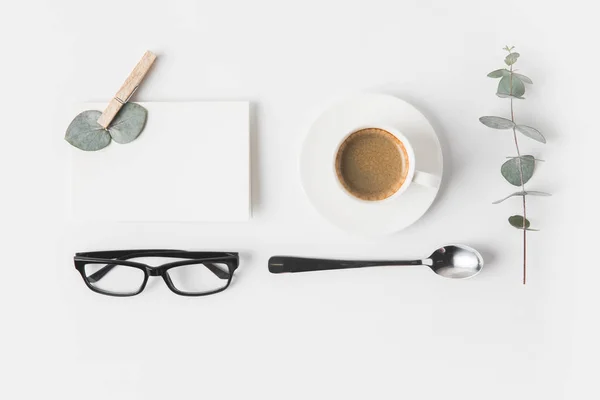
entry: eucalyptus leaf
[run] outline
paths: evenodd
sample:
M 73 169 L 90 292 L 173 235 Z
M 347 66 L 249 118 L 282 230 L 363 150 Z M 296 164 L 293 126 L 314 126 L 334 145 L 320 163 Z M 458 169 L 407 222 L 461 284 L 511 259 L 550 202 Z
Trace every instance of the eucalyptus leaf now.
M 485 125 L 491 128 L 496 129 L 510 129 L 516 126 L 511 120 L 502 117 L 492 116 L 484 116 L 479 118 L 480 122 Z
M 518 78 L 525 83 L 529 84 L 533 84 L 532 80 L 528 77 L 524 75 L 517 73 L 513 72 L 513 76 L 517 77 Z
M 511 184 L 515 186 L 520 186 L 523 184 L 527 183 L 534 173 L 535 165 L 535 158 L 530 155 L 524 155 L 524 156 L 513 158 L 505 162 L 501 168 L 501 173 L 506 180 Z M 521 182 L 521 175 L 519 165 L 522 164 L 523 182 Z
M 81 113 L 75 117 L 66 130 L 65 140 L 72 145 L 84 151 L 95 151 L 103 149 L 111 143 L 111 134 L 96 122 L 102 113 L 99 111 L 93 110 L 89 110 Z
M 526 191 L 526 195 L 539 196 L 546 197 L 548 197 L 553 196 L 550 193 L 538 191 Z
M 516 125 L 516 130 L 517 130 L 526 136 L 537 141 L 545 144 L 546 143 L 546 139 L 544 137 L 539 131 L 534 128 L 524 125 Z
M 514 52 L 516 53 L 511 53 L 506 56 L 505 59 L 505 63 L 509 66 L 510 66 L 516 63 L 520 55 L 518 52 Z
M 117 143 L 124 144 L 130 143 L 137 138 L 144 128 L 148 113 L 145 108 L 135 103 L 125 103 L 108 128 L 110 135 Z
M 518 77 L 514 76 L 504 76 L 500 81 L 498 87 L 497 93 L 500 97 L 500 95 L 511 95 L 515 97 L 520 98 L 524 95 L 525 91 L 525 86 L 523 82 Z
M 498 86 L 497 93 L 499 95 L 503 94 L 504 95 L 511 95 L 511 82 L 510 77 L 506 76 L 508 77 L 503 77 L 500 81 Z
M 543 192 L 537 191 L 520 191 L 511 194 L 502 199 L 493 202 L 492 204 L 498 204 L 512 197 L 519 196 L 529 195 L 536 196 L 551 196 L 551 194 Z
M 511 225 L 516 228 L 521 229 L 528 229 L 531 225 L 529 220 L 525 219 L 524 218 L 523 216 L 519 215 L 514 215 L 510 217 L 509 216 L 508 220 L 510 224 Z
M 511 72 L 506 69 L 499 69 L 489 73 L 487 76 L 491 78 L 502 78 L 500 77 L 508 76 L 510 73 Z
M 499 200 L 493 202 L 492 204 L 499 204 L 508 199 L 515 196 L 523 196 L 523 193 L 526 193 L 522 191 L 520 192 L 516 192 L 509 195 Z
M 518 98 L 523 96 L 525 92 L 525 86 L 522 80 L 516 76 L 512 76 L 512 95 Z

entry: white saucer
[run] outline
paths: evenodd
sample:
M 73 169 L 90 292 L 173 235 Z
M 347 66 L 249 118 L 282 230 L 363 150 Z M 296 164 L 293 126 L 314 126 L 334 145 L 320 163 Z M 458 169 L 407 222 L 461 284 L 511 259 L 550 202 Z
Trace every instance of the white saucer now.
M 407 227 L 422 217 L 432 204 L 439 190 L 413 184 L 402 194 L 395 198 L 379 202 L 364 202 L 350 196 L 340 188 L 333 166 L 334 155 L 338 145 L 344 136 L 357 127 L 374 126 L 385 126 L 396 129 L 406 136 L 414 148 L 417 170 L 430 173 L 442 177 L 443 165 L 441 146 L 432 126 L 418 110 L 406 102 L 390 95 L 378 94 L 365 94 L 350 98 L 333 106 L 320 115 L 310 129 L 303 145 L 300 160 L 300 171 L 302 184 L 309 199 L 317 210 L 328 220 L 342 229 L 368 235 L 380 235 L 394 233 Z

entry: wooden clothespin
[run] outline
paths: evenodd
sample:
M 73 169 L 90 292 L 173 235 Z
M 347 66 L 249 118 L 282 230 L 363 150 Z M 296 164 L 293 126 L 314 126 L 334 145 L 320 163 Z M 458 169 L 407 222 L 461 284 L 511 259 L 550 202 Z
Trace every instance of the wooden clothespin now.
M 100 117 L 97 122 L 106 130 L 112 121 L 123 106 L 131 97 L 137 89 L 148 72 L 150 68 L 156 59 L 156 55 L 149 51 L 147 51 L 132 71 L 112 100 L 110 102 Z

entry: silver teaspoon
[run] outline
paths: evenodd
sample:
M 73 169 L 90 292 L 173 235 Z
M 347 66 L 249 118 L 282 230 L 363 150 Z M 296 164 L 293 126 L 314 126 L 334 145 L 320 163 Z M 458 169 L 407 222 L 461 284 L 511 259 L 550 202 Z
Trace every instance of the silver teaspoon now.
M 444 246 L 436 250 L 426 259 L 419 260 L 401 261 L 378 260 L 374 261 L 355 261 L 324 259 L 305 258 L 282 256 L 272 256 L 269 261 L 269 272 L 276 273 L 305 272 L 327 270 L 384 266 L 414 266 L 423 265 L 427 266 L 439 275 L 448 278 L 458 279 L 469 278 L 479 273 L 484 265 L 482 255 L 470 246 L 454 244 Z

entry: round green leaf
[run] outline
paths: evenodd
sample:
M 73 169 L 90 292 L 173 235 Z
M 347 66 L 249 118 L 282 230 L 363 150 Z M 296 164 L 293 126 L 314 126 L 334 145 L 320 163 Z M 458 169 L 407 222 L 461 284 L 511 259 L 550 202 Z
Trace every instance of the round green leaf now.
M 544 137 L 539 131 L 534 128 L 528 126 L 522 125 L 516 125 L 516 130 L 517 130 L 526 136 L 535 140 L 542 143 L 546 143 L 546 139 Z
M 525 91 L 525 86 L 523 82 L 519 78 L 515 76 L 505 76 L 500 80 L 497 92 L 498 96 L 504 95 L 508 96 L 508 95 L 520 98 L 524 95 Z
M 147 110 L 143 107 L 135 103 L 125 103 L 108 128 L 110 135 L 117 143 L 124 144 L 129 143 L 136 139 L 143 130 L 144 128 L 147 117 Z
M 512 92 L 511 94 L 516 97 L 523 97 L 523 96 L 525 92 L 525 86 L 522 80 L 516 76 L 512 76 Z
M 512 65 L 516 63 L 520 55 L 519 53 L 515 52 L 516 53 L 511 53 L 506 56 L 505 58 L 505 62 L 508 66 Z
M 511 93 L 511 86 L 510 77 L 506 76 L 508 77 L 503 77 L 500 81 L 498 86 L 497 93 L 499 95 L 501 94 L 506 95 L 510 95 Z
M 510 224 L 511 225 L 516 228 L 521 229 L 528 229 L 530 226 L 530 221 L 526 219 L 522 218 L 524 217 L 520 215 L 514 215 L 510 217 L 509 216 L 508 220 Z
M 518 78 L 525 83 L 529 84 L 533 84 L 532 80 L 528 77 L 524 75 L 517 73 L 513 72 L 513 76 L 517 77 Z
M 85 151 L 96 151 L 104 148 L 110 144 L 111 140 L 111 136 L 97 121 L 101 114 L 101 111 L 91 110 L 83 112 L 76 116 L 74 120 L 70 124 L 66 131 L 65 140 L 75 147 Z
M 512 158 L 504 163 L 501 168 L 501 173 L 506 180 L 511 184 L 515 186 L 520 186 L 523 184 L 527 183 L 532 176 L 535 168 L 535 158 L 529 154 L 524 156 Z M 523 178 L 523 182 L 521 182 L 520 168 L 519 167 L 522 163 Z
M 494 116 L 484 116 L 479 118 L 480 122 L 489 127 L 495 129 L 510 129 L 516 126 L 511 120 L 505 118 Z
M 506 69 L 499 69 L 489 73 L 487 76 L 491 78 L 502 78 L 500 77 L 508 76 L 510 73 L 511 72 Z

